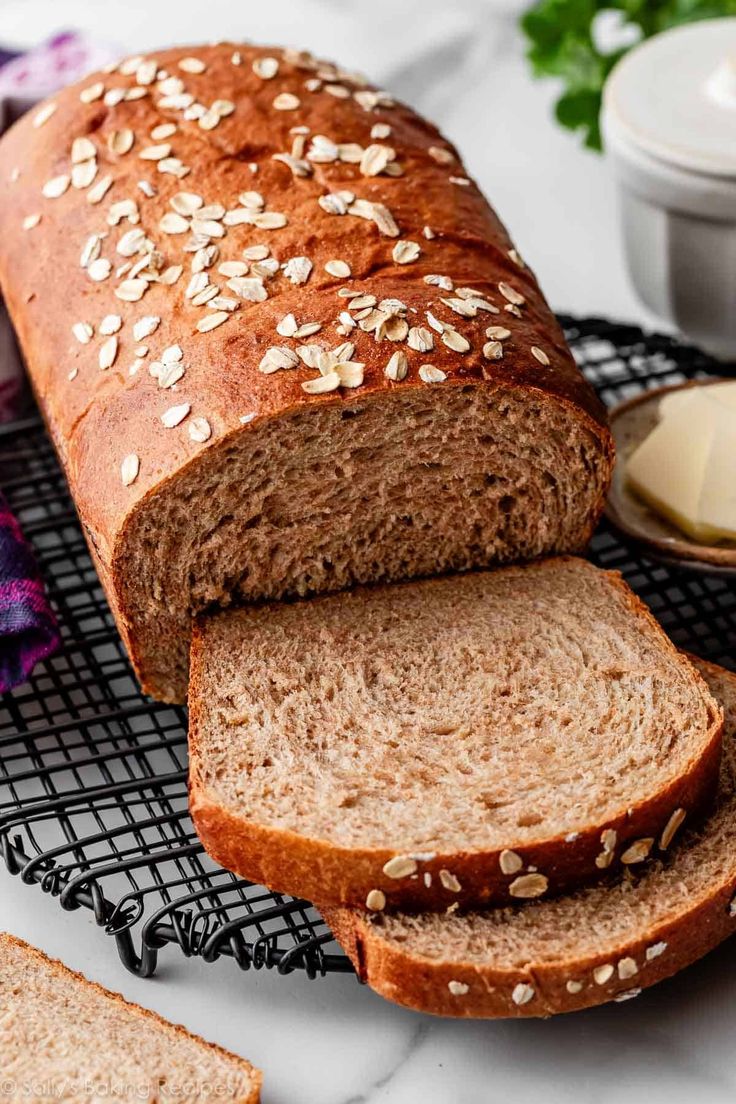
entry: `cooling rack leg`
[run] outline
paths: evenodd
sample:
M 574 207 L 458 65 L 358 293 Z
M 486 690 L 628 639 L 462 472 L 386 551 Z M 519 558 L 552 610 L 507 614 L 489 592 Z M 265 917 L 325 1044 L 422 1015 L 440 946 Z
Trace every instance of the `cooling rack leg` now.
M 136 952 L 132 937 L 129 931 L 115 934 L 115 939 L 119 955 L 123 964 L 130 972 L 139 977 L 146 978 L 152 977 L 157 968 L 158 950 L 143 945 L 140 957 Z

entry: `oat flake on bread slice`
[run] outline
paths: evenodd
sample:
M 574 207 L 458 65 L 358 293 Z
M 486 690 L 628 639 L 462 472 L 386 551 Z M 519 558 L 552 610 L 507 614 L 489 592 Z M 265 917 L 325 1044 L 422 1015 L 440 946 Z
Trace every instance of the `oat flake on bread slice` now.
M 716 790 L 723 716 L 703 681 L 620 577 L 580 559 L 566 557 L 498 570 L 361 590 L 308 601 L 228 612 L 200 620 L 194 635 L 190 695 L 191 812 L 208 853 L 230 870 L 275 889 L 329 905 L 415 910 L 519 902 L 549 895 L 641 864 L 667 849 L 684 823 L 701 813 Z
M 698 828 L 685 831 L 665 860 L 647 865 L 633 881 L 623 876 L 616 884 L 591 887 L 557 899 L 536 902 L 517 908 L 462 915 L 386 916 L 372 918 L 355 910 L 328 910 L 325 916 L 364 980 L 387 999 L 423 1012 L 468 1017 L 542 1016 L 585 1008 L 613 1000 L 626 1000 L 698 959 L 736 930 L 736 675 L 700 660 L 693 660 L 726 710 L 726 729 L 719 792 L 712 815 Z
M 3 1101 L 16 1102 L 35 1100 L 100 1101 L 108 1098 L 176 1104 L 259 1104 L 262 1075 L 249 1063 L 105 989 L 15 937 L 0 933 L 0 1069 L 3 1079 Z M 40 1096 L 31 1095 L 37 1085 Z

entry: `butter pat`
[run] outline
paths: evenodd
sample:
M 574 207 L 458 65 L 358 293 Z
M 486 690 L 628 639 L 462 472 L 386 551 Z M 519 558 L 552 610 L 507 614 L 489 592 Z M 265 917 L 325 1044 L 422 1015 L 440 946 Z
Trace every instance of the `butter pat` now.
M 736 412 L 736 381 L 729 380 L 713 384 L 709 384 L 705 387 L 687 388 L 670 392 L 664 395 L 659 402 L 659 420 L 663 420 L 682 406 L 689 403 L 695 390 L 705 395 L 709 398 L 714 399 Z
M 712 542 L 721 539 L 736 540 L 736 410 L 722 408 L 719 412 L 719 420 L 713 437 L 700 496 L 698 529 L 702 534 L 699 539 Z
M 660 405 L 660 422 L 628 459 L 626 474 L 630 486 L 650 507 L 697 541 L 708 544 L 722 539 L 736 540 L 736 383 L 728 383 L 688 389 L 665 396 Z

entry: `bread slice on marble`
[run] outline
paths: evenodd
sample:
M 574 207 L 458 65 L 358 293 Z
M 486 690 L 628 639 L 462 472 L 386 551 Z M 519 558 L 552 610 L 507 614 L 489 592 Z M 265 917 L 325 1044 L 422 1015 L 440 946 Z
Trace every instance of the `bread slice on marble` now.
M 361 590 L 313 600 L 223 613 L 199 621 L 193 640 L 190 697 L 190 780 L 192 817 L 209 855 L 243 877 L 327 905 L 416 910 L 515 902 L 558 892 L 644 861 L 683 819 L 701 813 L 716 791 L 723 716 L 703 681 L 621 579 L 580 559 L 564 557 L 500 570 Z
M 100 1101 L 108 1098 L 201 1104 L 224 1102 L 231 1104 L 258 1104 L 262 1075 L 246 1061 L 208 1043 L 152 1013 L 91 982 L 26 943 L 7 934 L 0 934 L 0 1066 L 3 1082 L 3 1100 L 10 1104 L 40 1099 L 31 1092 L 32 1085 L 43 1085 L 43 1099 L 75 1101 Z
M 632 878 L 628 869 L 616 884 L 593 886 L 559 898 L 483 913 L 411 916 L 370 915 L 356 910 L 326 910 L 325 917 L 364 981 L 387 999 L 423 1012 L 462 1017 L 544 1016 L 627 999 L 695 961 L 736 930 L 736 675 L 697 659 L 696 664 L 727 711 L 719 794 L 714 811 L 701 827 L 686 830 L 670 852 Z

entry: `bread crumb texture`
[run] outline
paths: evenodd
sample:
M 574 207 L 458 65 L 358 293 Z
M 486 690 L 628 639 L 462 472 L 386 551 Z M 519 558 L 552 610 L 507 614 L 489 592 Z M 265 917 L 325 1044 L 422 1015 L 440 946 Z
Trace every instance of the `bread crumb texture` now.
M 557 558 L 526 566 L 362 590 L 290 604 L 270 605 L 203 618 L 196 641 L 190 707 L 193 816 L 205 844 L 245 875 L 324 903 L 363 904 L 370 890 L 380 890 L 389 906 L 413 898 L 427 907 L 540 898 L 564 886 L 643 862 L 672 841 L 688 815 L 699 811 L 716 788 L 722 717 L 701 679 L 619 577 L 578 558 Z M 215 806 L 233 819 L 230 829 L 217 828 Z M 325 854 L 341 864 L 336 886 Z M 233 844 L 229 853 L 218 853 L 218 839 Z M 280 857 L 266 870 L 269 847 Z M 243 835 L 236 851 L 237 821 Z
M 144 1100 L 164 1104 L 194 1104 L 223 1101 L 239 1104 L 256 1104 L 260 1098 L 261 1073 L 244 1061 L 104 989 L 15 938 L 0 934 L 0 1067 L 2 1071 L 3 1101 L 13 1104 L 50 1099 L 72 1102 L 99 1100 Z
M 547 1015 L 616 1000 L 625 1001 L 636 997 L 643 989 L 687 966 L 735 931 L 736 914 L 736 675 L 695 659 L 712 692 L 725 707 L 726 723 L 718 802 L 707 821 L 678 835 L 666 857 L 623 875 L 617 882 L 514 908 L 446 915 L 382 915 L 369 919 L 357 911 L 333 910 L 326 915 L 367 982 L 388 998 L 423 1011 L 463 1016 Z

